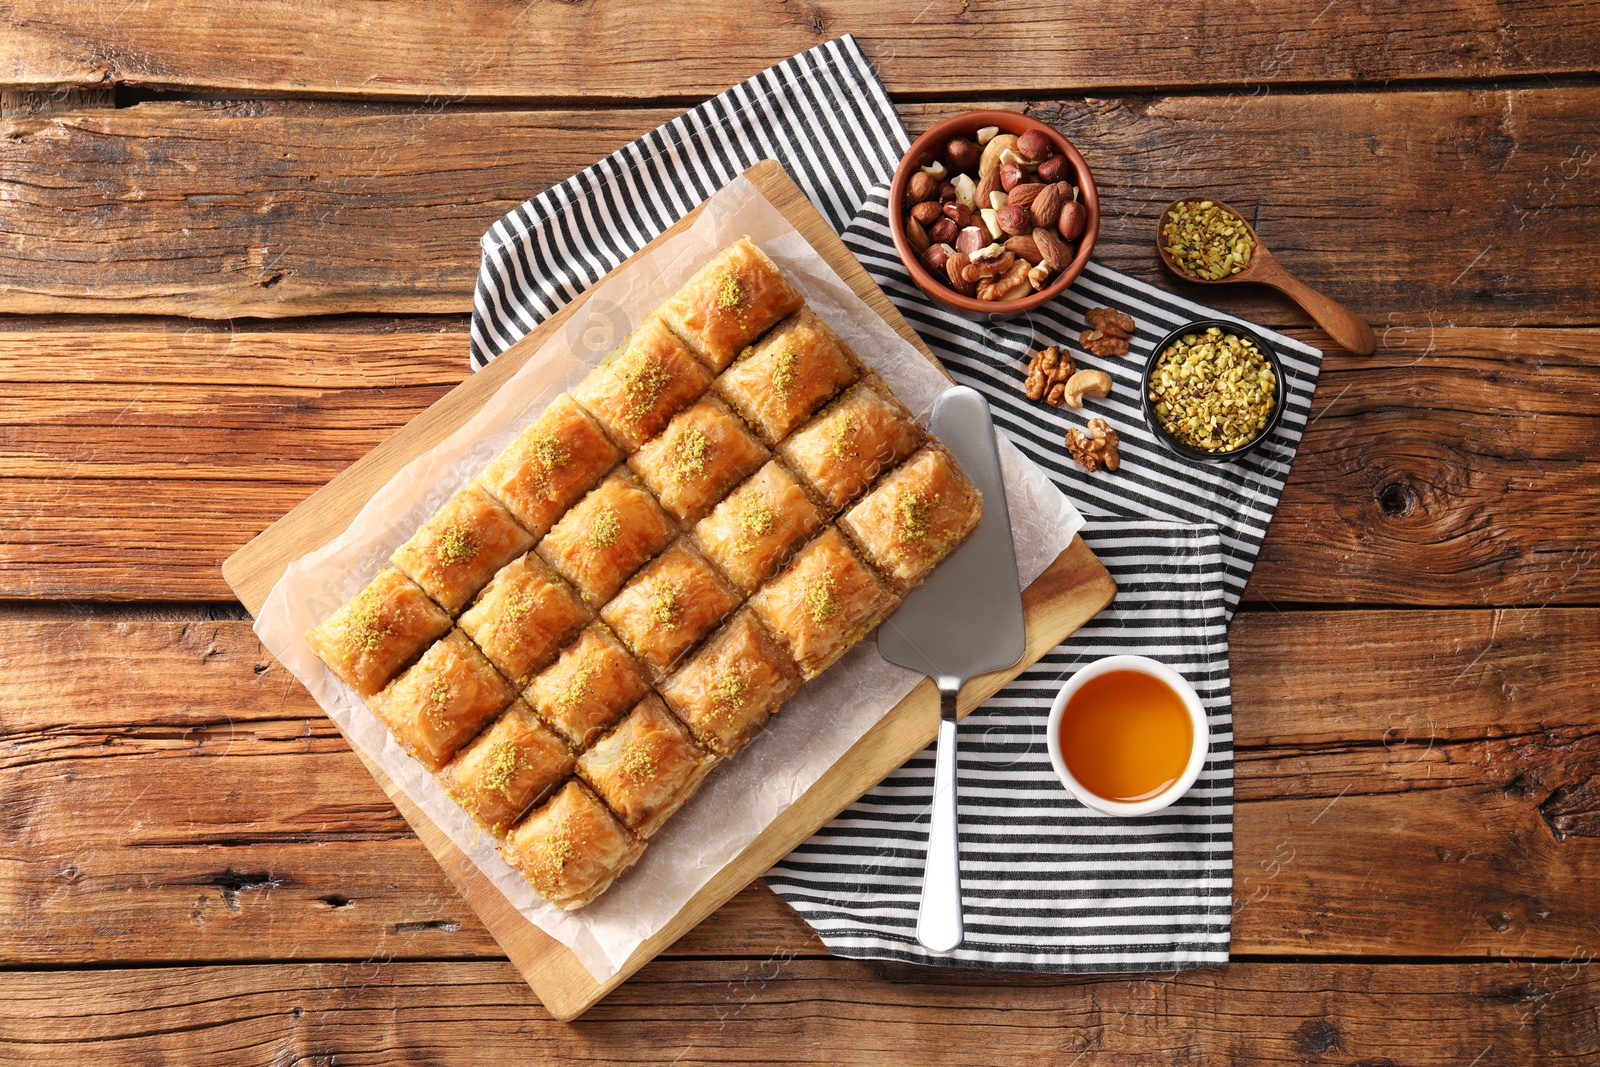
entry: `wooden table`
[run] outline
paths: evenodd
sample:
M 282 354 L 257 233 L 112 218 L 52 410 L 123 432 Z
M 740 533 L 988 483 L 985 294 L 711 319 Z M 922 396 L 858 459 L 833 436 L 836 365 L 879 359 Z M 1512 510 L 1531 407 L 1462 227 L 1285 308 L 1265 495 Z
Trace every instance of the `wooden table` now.
M 1600 1058 L 1600 329 L 1600 3 L 1335 5 L 1322 0 L 1150 5 L 698 0 L 686 10 L 579 3 L 165 3 L 7 0 L 0 21 L 0 665 L 0 1062 L 809 1062 L 1206 1063 L 1584 1064 Z M 1085 150 L 1104 194 L 1101 261 L 1165 285 L 1149 242 L 1154 212 L 1176 194 L 1206 190 L 1245 208 L 1286 264 L 1372 320 L 1382 347 L 1371 360 L 1330 351 L 1306 441 L 1233 633 L 1238 805 L 1233 966 L 1178 975 L 1066 978 L 941 971 L 833 959 L 788 907 L 757 883 L 575 1025 L 551 1021 L 309 698 L 263 653 L 218 573 L 221 559 L 460 380 L 479 233 L 517 202 L 707 96 L 803 47 L 854 32 L 914 130 L 971 105 L 1024 108 L 1057 124 Z M 1305 318 L 1268 291 L 1210 294 L 1224 307 L 1332 348 Z

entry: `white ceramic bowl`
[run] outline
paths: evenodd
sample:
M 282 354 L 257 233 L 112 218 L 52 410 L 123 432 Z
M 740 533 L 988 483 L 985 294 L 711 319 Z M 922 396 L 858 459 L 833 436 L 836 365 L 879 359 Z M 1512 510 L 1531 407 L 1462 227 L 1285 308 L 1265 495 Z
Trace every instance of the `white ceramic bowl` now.
M 1194 689 L 1181 674 L 1161 662 L 1143 656 L 1117 655 L 1097 660 L 1081 668 L 1069 678 L 1056 697 L 1048 719 L 1047 744 L 1051 764 L 1065 787 L 1084 805 L 1107 814 L 1126 817 L 1146 815 L 1169 806 L 1192 787 L 1204 764 L 1209 750 L 1209 731 L 1205 711 Z M 1117 670 L 1134 670 L 1150 675 L 1166 683 L 1182 700 L 1190 716 L 1194 737 L 1191 755 L 1182 775 L 1166 790 L 1145 800 L 1134 802 L 1108 800 L 1095 794 L 1078 782 L 1069 771 L 1061 749 L 1060 728 L 1065 708 L 1072 697 L 1084 683 L 1103 674 Z

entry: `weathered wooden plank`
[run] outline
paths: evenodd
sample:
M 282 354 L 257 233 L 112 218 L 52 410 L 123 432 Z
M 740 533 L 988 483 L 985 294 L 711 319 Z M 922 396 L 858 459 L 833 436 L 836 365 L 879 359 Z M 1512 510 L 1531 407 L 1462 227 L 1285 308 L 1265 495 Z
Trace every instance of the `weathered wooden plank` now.
M 1593 70 L 1592 38 L 1600 23 L 1593 4 L 1544 2 L 1488 9 L 1455 0 L 1427 7 L 1397 3 L 1353 13 L 1330 12 L 1315 0 L 1278 0 L 1246 11 L 1197 0 L 1163 7 L 1161 20 L 1146 19 L 1133 9 L 1076 1 L 1043 9 L 985 4 L 979 11 L 952 0 L 877 0 L 831 8 L 757 2 L 696 0 L 667 9 L 595 4 L 529 6 L 480 2 L 441 6 L 413 0 L 365 10 L 333 2 L 259 4 L 246 23 L 216 0 L 119 7 L 25 0 L 8 5 L 7 33 L 0 41 L 0 80 L 22 86 L 122 84 L 286 94 L 459 99 L 641 98 L 711 94 L 816 43 L 852 32 L 894 92 L 944 94 L 1238 84 L 1261 86 L 1319 81 L 1373 83 L 1434 77 L 1483 77 Z
M 1103 1063 L 1395 1064 L 1423 1067 L 1511 1067 L 1591 1064 L 1600 1049 L 1594 1018 L 1600 1006 L 1600 977 L 1590 962 L 1418 965 L 1244 963 L 1176 975 L 1084 977 L 1024 976 L 777 956 L 765 961 L 656 961 L 573 1025 L 553 1022 L 508 965 L 494 962 L 308 964 L 7 974 L 0 1016 L 0 1051 L 13 1063 L 139 1062 L 471 1063 L 515 1061 L 707 1064 L 788 1062 L 836 1065 L 905 1062 L 957 1065 Z
M 465 374 L 466 340 L 455 323 L 447 333 L 367 333 L 0 330 L 0 596 L 34 598 L 133 599 L 228 599 L 219 566 L 229 554 L 432 402 Z M 1374 359 L 1330 358 L 1308 433 L 1247 596 L 1256 600 L 1454 605 L 1594 603 L 1600 596 L 1593 523 L 1600 466 L 1591 444 L 1600 436 L 1600 330 L 1393 329 Z
M 495 946 L 304 691 L 261 648 L 244 622 L 54 617 L 41 611 L 0 621 L 0 861 L 0 963 L 495 955 Z M 1233 627 L 1238 782 L 1235 951 L 1240 953 L 1565 956 L 1594 939 L 1592 901 L 1600 890 L 1600 803 L 1591 786 L 1600 766 L 1600 609 L 1243 613 Z M 679 955 L 815 954 L 821 948 L 804 924 L 764 888 L 749 889 L 672 950 Z
M 470 311 L 481 234 L 504 211 L 675 114 L 671 109 L 525 112 L 287 106 L 256 103 L 154 105 L 14 121 L 0 138 L 0 171 L 8 180 L 8 210 L 0 229 L 0 311 L 172 313 L 214 318 L 360 312 Z M 1600 232 L 1592 117 L 1600 108 L 1600 87 L 1541 88 L 1486 92 L 1338 93 L 1109 98 L 1029 106 L 1083 146 L 1107 209 L 1096 256 L 1109 265 L 1199 295 L 1160 271 L 1152 244 L 1158 209 L 1176 196 L 1203 190 L 1226 198 L 1250 215 L 1290 268 L 1382 326 L 1401 324 L 1506 325 L 1588 324 L 1600 320 L 1600 299 L 1585 269 Z M 1254 286 L 1204 293 L 1204 298 L 1273 326 L 1310 322 L 1283 298 Z M 901 111 L 913 130 L 970 105 L 906 104 Z

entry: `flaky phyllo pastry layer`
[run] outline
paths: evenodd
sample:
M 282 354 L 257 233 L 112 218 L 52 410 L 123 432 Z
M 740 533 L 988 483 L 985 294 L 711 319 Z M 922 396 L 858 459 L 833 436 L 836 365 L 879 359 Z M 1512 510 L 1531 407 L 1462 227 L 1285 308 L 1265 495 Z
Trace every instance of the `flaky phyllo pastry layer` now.
M 619 877 L 721 760 L 733 758 L 804 684 L 824 671 L 898 607 L 902 597 L 969 536 L 982 514 L 982 498 L 961 469 L 748 237 L 718 253 L 579 384 L 547 407 L 488 467 L 421 526 L 366 588 L 306 635 L 313 650 L 382 720 L 395 738 L 500 845 L 501 854 L 547 901 L 567 910 L 589 904 Z

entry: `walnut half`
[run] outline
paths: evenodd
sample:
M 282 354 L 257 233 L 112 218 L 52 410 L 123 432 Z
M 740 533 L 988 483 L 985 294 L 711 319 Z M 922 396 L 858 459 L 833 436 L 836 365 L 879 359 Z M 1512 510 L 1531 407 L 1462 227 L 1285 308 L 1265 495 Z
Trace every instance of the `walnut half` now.
M 1130 349 L 1129 342 L 1136 327 L 1135 321 L 1125 313 L 1112 308 L 1097 308 L 1085 313 L 1085 319 L 1090 328 L 1083 331 L 1080 336 L 1080 345 L 1089 353 L 1101 357 L 1126 355 Z
M 1103 469 L 1114 471 L 1120 467 L 1120 458 L 1118 454 L 1119 436 L 1104 419 L 1096 417 L 1089 421 L 1087 435 L 1075 427 L 1068 430 L 1065 441 L 1069 453 L 1074 460 L 1088 472 L 1093 473 Z
M 1066 403 L 1066 384 L 1077 368 L 1071 355 L 1060 347 L 1052 345 L 1035 353 L 1029 364 L 1024 387 L 1025 395 L 1032 400 L 1043 400 L 1052 406 L 1061 407 Z

